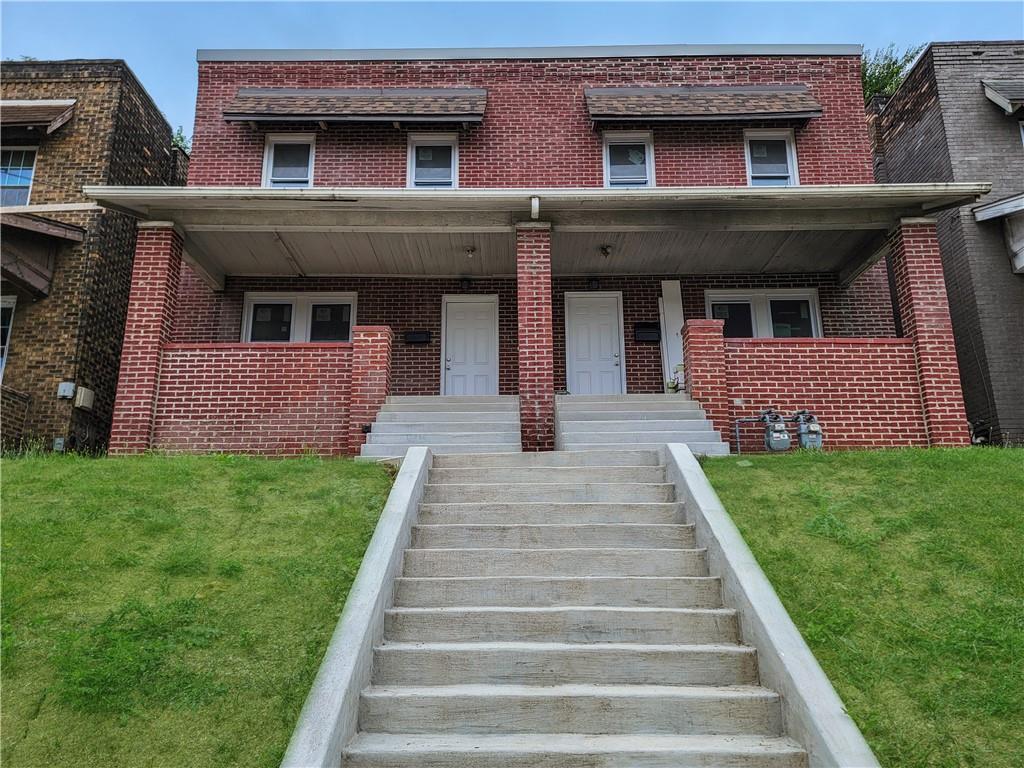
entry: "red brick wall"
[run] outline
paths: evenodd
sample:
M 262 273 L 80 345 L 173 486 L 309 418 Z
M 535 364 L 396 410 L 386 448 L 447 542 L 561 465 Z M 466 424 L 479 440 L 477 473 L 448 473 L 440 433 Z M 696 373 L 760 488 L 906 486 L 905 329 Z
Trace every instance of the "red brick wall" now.
M 516 232 L 517 275 L 518 339 L 520 416 L 523 450 L 528 451 L 554 450 L 554 378 L 552 310 L 551 246 L 550 229 L 543 225 L 520 225 Z
M 583 91 L 586 86 L 724 84 L 806 84 L 823 107 L 823 116 L 795 129 L 801 182 L 807 184 L 873 183 L 871 153 L 862 100 L 859 56 L 810 57 L 694 57 L 527 61 L 517 60 L 384 62 L 201 62 L 189 183 L 195 185 L 260 185 L 265 131 L 223 121 L 223 109 L 240 87 L 487 87 L 488 103 L 483 124 L 460 130 L 460 185 L 465 187 L 602 186 L 602 139 L 586 113 Z M 272 132 L 315 131 L 317 138 L 314 184 L 329 186 L 405 186 L 407 130 L 453 130 L 436 124 L 396 129 L 389 125 L 330 126 L 326 131 L 305 125 L 274 125 Z M 659 185 L 746 185 L 742 131 L 755 124 L 723 123 L 711 125 L 654 125 L 656 177 Z
M 811 410 L 822 423 L 826 449 L 868 448 L 928 445 L 912 339 L 827 339 L 726 339 L 724 343 L 730 433 L 727 438 L 732 442 L 732 420 L 738 417 L 756 417 L 763 408 L 771 407 L 788 416 L 801 407 Z M 743 452 L 763 450 L 763 429 L 758 425 L 745 425 L 740 432 Z
M 393 335 L 388 326 L 361 326 L 353 329 L 353 350 L 351 372 L 351 389 L 348 419 L 349 427 L 348 451 L 356 455 L 366 440 L 363 428 L 372 424 L 391 390 L 391 374 Z
M 339 454 L 347 452 L 352 344 L 197 344 L 195 345 L 169 344 L 163 351 L 153 447 L 161 450 L 194 452 L 215 451 L 277 455 L 294 455 L 309 451 L 321 454 Z

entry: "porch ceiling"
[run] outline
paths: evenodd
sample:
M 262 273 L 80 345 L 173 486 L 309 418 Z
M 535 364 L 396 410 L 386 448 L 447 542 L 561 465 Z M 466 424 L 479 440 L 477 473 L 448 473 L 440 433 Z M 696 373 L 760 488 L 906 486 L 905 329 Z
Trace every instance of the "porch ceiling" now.
M 171 221 L 184 233 L 186 258 L 212 286 L 222 286 L 224 274 L 307 275 L 328 274 L 474 276 L 515 274 L 513 232 L 517 222 L 535 220 L 552 222 L 553 269 L 560 274 L 834 272 L 849 281 L 881 256 L 886 233 L 902 218 L 920 216 L 972 202 L 989 189 L 987 184 L 913 184 L 772 188 L 542 189 L 419 190 L 350 188 L 277 189 L 208 187 L 162 188 L 87 187 L 84 192 L 103 206 L 152 221 Z

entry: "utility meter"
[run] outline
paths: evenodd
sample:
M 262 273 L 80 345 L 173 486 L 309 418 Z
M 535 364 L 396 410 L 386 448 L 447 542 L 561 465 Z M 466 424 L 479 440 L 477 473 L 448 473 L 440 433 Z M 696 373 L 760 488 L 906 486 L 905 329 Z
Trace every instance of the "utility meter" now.
M 764 443 L 767 450 L 772 451 L 787 451 L 791 446 L 791 438 L 783 417 L 772 409 L 765 409 L 761 415 L 761 420 L 764 425 Z
M 799 447 L 806 449 L 821 450 L 823 442 L 823 435 L 821 427 L 815 415 L 805 409 L 796 412 L 792 418 L 797 424 Z

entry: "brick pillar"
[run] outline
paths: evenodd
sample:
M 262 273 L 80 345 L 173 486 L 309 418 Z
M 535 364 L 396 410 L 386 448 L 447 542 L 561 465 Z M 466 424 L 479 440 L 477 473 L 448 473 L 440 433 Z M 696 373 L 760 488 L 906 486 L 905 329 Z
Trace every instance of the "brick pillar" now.
M 929 219 L 905 219 L 889 235 L 890 257 L 903 332 L 906 337 L 913 339 L 923 402 L 926 428 L 930 445 L 969 445 L 969 435 L 935 222 Z
M 359 453 L 361 446 L 366 442 L 366 435 L 363 430 L 364 426 L 372 424 L 391 390 L 391 363 L 393 336 L 391 328 L 387 326 L 358 326 L 353 329 L 353 346 L 349 408 L 348 414 L 349 434 L 347 444 L 348 452 L 354 455 Z
M 550 223 L 520 223 L 516 230 L 518 328 L 518 384 L 523 450 L 528 451 L 546 451 L 554 449 L 554 391 Z
M 127 313 L 109 447 L 110 454 L 138 453 L 151 448 L 162 348 L 170 339 L 181 268 L 182 238 L 170 222 L 143 222 L 138 226 L 129 303 Z
M 732 443 L 729 417 L 727 373 L 723 332 L 724 320 L 685 320 L 683 331 L 683 351 L 685 387 L 691 398 L 699 402 L 716 430 L 720 431 L 723 439 Z

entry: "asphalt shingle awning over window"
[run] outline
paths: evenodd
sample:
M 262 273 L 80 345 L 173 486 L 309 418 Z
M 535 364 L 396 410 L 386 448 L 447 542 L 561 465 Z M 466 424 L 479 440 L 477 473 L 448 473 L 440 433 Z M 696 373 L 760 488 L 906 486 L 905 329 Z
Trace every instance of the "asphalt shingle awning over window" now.
M 987 98 L 1002 108 L 1010 116 L 1024 106 L 1024 79 L 1021 80 L 983 80 L 982 84 Z
M 47 134 L 52 133 L 69 120 L 73 114 L 76 99 L 55 99 L 51 100 L 0 100 L 0 123 L 5 128 L 43 128 Z
M 585 92 L 587 106 L 591 119 L 603 121 L 699 121 L 808 119 L 822 115 L 822 107 L 804 85 L 788 86 L 707 86 L 587 88 Z
M 281 122 L 476 122 L 482 121 L 487 99 L 487 90 L 470 88 L 374 88 L 306 89 L 242 88 L 223 112 L 226 121 Z

